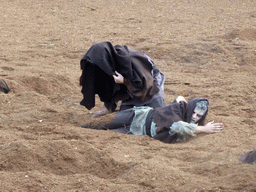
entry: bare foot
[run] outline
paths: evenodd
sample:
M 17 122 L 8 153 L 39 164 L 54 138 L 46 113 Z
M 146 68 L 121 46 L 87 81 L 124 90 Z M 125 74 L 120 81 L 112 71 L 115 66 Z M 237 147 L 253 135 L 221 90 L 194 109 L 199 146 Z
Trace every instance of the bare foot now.
M 92 114 L 92 118 L 95 118 L 96 117 L 105 115 L 111 113 L 106 107 L 105 108 L 99 111 L 97 111 L 93 116 Z

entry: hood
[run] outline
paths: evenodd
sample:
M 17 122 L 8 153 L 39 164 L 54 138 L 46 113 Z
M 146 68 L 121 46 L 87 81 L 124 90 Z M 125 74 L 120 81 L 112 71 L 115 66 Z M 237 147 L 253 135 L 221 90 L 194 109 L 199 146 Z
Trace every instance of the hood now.
M 201 98 L 191 98 L 193 99 L 189 99 L 187 103 L 186 109 L 186 113 L 185 120 L 186 122 L 190 122 L 192 117 L 192 115 L 196 106 L 196 103 L 200 101 L 207 101 L 209 105 L 209 101 L 207 99 Z M 206 116 L 208 111 L 208 108 L 207 110 L 202 118 L 198 121 L 198 125 L 204 125 Z

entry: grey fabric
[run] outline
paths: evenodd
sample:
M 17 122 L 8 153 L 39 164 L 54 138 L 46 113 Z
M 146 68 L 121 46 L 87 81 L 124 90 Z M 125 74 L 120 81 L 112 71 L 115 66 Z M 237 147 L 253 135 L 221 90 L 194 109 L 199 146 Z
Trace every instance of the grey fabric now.
M 129 129 L 131 124 L 133 120 L 134 115 L 135 113 L 133 109 L 128 109 L 128 110 L 117 112 L 119 113 L 116 113 L 115 117 L 110 123 L 106 124 L 102 127 L 100 128 L 103 129 L 112 129 L 125 128 Z
M 154 108 L 163 107 L 165 106 L 164 91 L 164 87 L 165 77 L 163 73 L 161 72 L 159 72 L 153 75 L 154 79 L 154 84 L 159 90 L 160 91 L 155 94 L 154 94 L 152 98 L 144 101 L 142 101 L 139 99 L 134 97 L 132 98 L 130 97 L 129 99 L 122 101 L 121 105 L 120 106 L 120 110 L 124 110 L 132 108 L 135 106 L 148 106 Z
M 145 106 L 146 107 L 134 107 L 135 114 L 133 118 L 133 120 L 131 124 L 130 130 L 132 134 L 137 135 L 147 135 L 146 130 L 146 121 L 148 114 L 152 109 L 153 108 L 149 107 Z
M 241 156 L 239 160 L 244 163 L 246 163 L 251 164 L 256 163 L 256 145 L 254 149 L 254 150 L 249 151 L 245 153 Z

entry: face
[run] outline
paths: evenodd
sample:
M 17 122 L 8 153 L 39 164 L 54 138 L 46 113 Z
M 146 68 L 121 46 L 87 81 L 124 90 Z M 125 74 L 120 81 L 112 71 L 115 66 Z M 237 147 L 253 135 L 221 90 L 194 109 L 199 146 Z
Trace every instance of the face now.
M 196 108 L 195 108 L 193 113 L 192 116 L 190 123 L 196 124 L 203 116 L 206 111 L 207 110 L 203 110 Z

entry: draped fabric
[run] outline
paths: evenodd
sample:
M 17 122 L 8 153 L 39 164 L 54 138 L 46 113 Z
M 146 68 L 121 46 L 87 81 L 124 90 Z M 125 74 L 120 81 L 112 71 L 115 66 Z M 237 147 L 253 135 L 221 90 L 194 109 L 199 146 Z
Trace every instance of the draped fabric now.
M 84 106 L 89 110 L 95 106 L 95 95 L 98 94 L 101 101 L 104 102 L 106 107 L 112 112 L 115 108 L 115 102 L 127 99 L 131 95 L 138 98 L 143 101 L 152 97 L 159 89 L 154 86 L 152 74 L 153 66 L 148 56 L 137 51 L 129 50 L 127 46 L 117 45 L 113 46 L 110 42 L 101 42 L 93 45 L 86 53 L 81 60 L 80 63 L 82 74 L 80 78 L 80 84 L 82 87 L 81 91 L 84 97 L 80 104 Z M 116 71 L 123 75 L 125 79 L 125 85 L 116 84 L 112 76 L 115 72 Z
M 172 143 L 176 142 L 178 138 L 178 134 L 174 134 L 174 135 L 169 134 L 170 128 L 174 122 L 183 121 L 189 123 L 192 117 L 192 115 L 196 106 L 196 103 L 203 100 L 208 102 L 208 100 L 207 99 L 199 98 L 192 98 L 194 99 L 189 99 L 187 103 L 183 101 L 179 102 L 180 103 L 176 102 L 176 101 L 165 107 L 161 108 L 156 108 L 154 114 L 154 123 L 155 121 L 157 127 L 156 132 L 157 134 L 152 138 L 162 141 L 166 143 Z M 205 120 L 208 110 L 207 110 L 204 115 L 200 120 L 197 125 L 204 125 Z
M 180 121 L 184 121 L 189 123 L 192 117 L 192 115 L 196 106 L 197 101 L 208 101 L 207 99 L 199 98 L 192 98 L 194 99 L 189 99 L 187 103 L 183 101 L 179 102 L 174 102 L 164 107 L 155 109 L 154 120 L 158 128 L 156 131 L 158 133 L 164 128 L 170 128 L 173 123 L 176 122 Z M 204 124 L 208 109 L 203 117 L 199 120 L 198 125 L 202 125 Z

